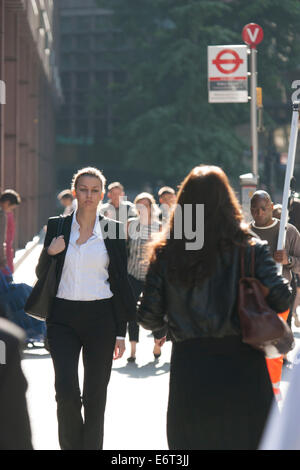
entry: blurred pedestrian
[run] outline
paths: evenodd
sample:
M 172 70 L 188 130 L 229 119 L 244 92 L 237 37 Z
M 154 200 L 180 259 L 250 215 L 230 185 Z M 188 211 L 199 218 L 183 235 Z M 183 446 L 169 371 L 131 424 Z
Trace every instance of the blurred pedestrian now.
M 289 223 L 287 225 L 285 247 L 283 250 L 277 250 L 280 222 L 277 218 L 273 217 L 273 213 L 274 205 L 269 194 L 265 191 L 258 190 L 254 193 L 251 199 L 251 212 L 253 220 L 250 224 L 250 229 L 262 240 L 266 240 L 276 263 L 282 264 L 283 268 L 282 272 L 284 277 L 290 282 L 292 281 L 292 272 L 300 275 L 300 235 L 297 229 Z M 289 325 L 291 325 L 292 311 L 293 304 L 296 294 L 295 289 L 291 300 L 290 313 L 287 320 Z
M 246 266 L 250 265 L 252 244 L 255 248 L 255 275 L 269 290 L 268 303 L 278 313 L 289 306 L 290 294 L 289 283 L 277 273 L 276 265 L 264 243 L 251 237 L 243 222 L 241 208 L 224 172 L 216 166 L 201 166 L 194 168 L 184 180 L 177 196 L 177 206 L 171 218 L 169 237 L 164 232 L 153 245 L 151 261 L 138 311 L 138 323 L 155 333 L 167 327 L 173 344 L 171 357 L 170 384 L 167 420 L 167 429 L 169 449 L 183 449 L 218 450 L 257 449 L 273 397 L 272 388 L 263 353 L 242 342 L 237 303 L 238 287 L 240 275 L 240 257 L 241 247 L 245 248 Z M 173 224 L 177 211 L 183 214 L 182 223 L 205 229 L 203 249 L 188 249 L 190 240 L 182 229 L 182 237 L 177 236 L 178 222 Z M 197 204 L 204 204 L 204 223 L 196 220 Z M 189 215 L 191 205 L 193 210 L 190 218 L 185 216 L 185 209 Z
M 0 318 L 0 450 L 33 450 L 31 439 L 31 431 L 26 399 L 27 382 L 22 371 L 21 364 L 21 351 L 24 340 L 24 335 L 21 329 L 4 318 Z
M 13 258 L 14 260 L 14 247 L 15 229 L 14 210 L 20 205 L 21 201 L 20 195 L 15 191 L 11 189 L 7 189 L 0 195 L 0 267 L 9 280 L 13 280 L 11 277 L 14 271 Z
M 297 229 L 300 234 L 300 202 L 299 198 L 294 198 L 291 203 L 289 214 L 289 223 L 294 225 Z M 300 275 L 295 273 L 294 278 L 294 288 L 296 292 L 295 299 L 293 305 L 293 314 L 294 322 L 296 327 L 300 327 L 300 319 L 297 312 L 297 308 L 300 304 Z
M 73 194 L 71 190 L 66 189 L 62 191 L 58 194 L 57 198 L 61 204 L 64 209 L 63 214 L 64 216 L 69 215 L 76 209 L 76 205 L 74 203 L 74 198 Z
M 125 235 L 121 224 L 98 215 L 97 208 L 104 195 L 105 189 L 105 178 L 99 170 L 89 167 L 81 170 L 74 175 L 72 187 L 77 198 L 78 208 L 74 213 L 64 218 L 62 235 L 57 237 L 58 217 L 50 218 L 43 250 L 36 270 L 38 278 L 47 270 L 53 256 L 57 256 L 57 272 L 56 295 L 52 309 L 47 320 L 47 336 L 55 372 L 55 383 L 60 447 L 65 450 L 93 450 L 102 449 L 103 443 L 104 421 L 107 387 L 111 375 L 112 360 L 122 357 L 125 349 L 126 322 L 135 318 L 135 302 L 128 279 Z M 78 364 L 81 351 L 83 359 L 84 377 L 82 399 L 78 379 Z M 82 404 L 84 408 L 84 421 L 81 414 Z
M 163 227 L 169 223 L 170 216 L 172 211 L 174 208 L 176 201 L 176 196 L 175 191 L 172 187 L 164 186 L 158 191 L 158 195 L 159 199 L 161 214 L 161 220 Z
M 100 210 L 101 214 L 105 216 L 114 220 L 120 221 L 125 224 L 126 224 L 129 218 L 136 217 L 137 213 L 134 204 L 129 201 L 125 200 L 125 194 L 123 185 L 119 182 L 112 182 L 108 187 L 108 195 L 109 201 L 105 204 L 101 204 Z
M 156 204 L 154 197 L 150 193 L 144 192 L 137 195 L 134 201 L 138 212 L 138 216 L 134 218 L 129 219 L 127 228 L 128 240 L 128 267 L 129 279 L 133 288 L 136 300 L 137 301 L 143 289 L 145 279 L 149 264 L 147 250 L 147 246 L 153 235 L 158 233 L 161 229 L 161 224 L 159 220 L 159 209 Z M 136 321 L 129 321 L 128 326 L 129 339 L 131 346 L 131 352 L 127 362 L 135 362 L 136 358 L 136 347 L 139 340 L 139 326 Z M 161 354 L 161 350 L 159 344 L 155 343 L 153 351 L 155 359 L 159 358 Z
M 273 211 L 273 217 L 280 220 L 281 218 L 282 209 L 282 205 L 280 204 L 276 204 L 275 206 L 274 204 Z

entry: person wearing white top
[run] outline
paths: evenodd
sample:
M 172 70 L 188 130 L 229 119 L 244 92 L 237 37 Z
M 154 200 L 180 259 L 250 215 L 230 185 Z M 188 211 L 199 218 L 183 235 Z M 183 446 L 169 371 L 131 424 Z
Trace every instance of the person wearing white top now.
M 135 316 L 135 302 L 127 276 L 127 264 L 125 238 L 106 238 L 105 223 L 121 231 L 121 224 L 104 218 L 97 213 L 98 204 L 103 198 L 105 187 L 105 178 L 99 170 L 92 168 L 86 168 L 79 171 L 73 178 L 73 189 L 79 205 L 74 213 L 64 218 L 62 235 L 55 237 L 58 218 L 49 218 L 44 247 L 36 270 L 38 278 L 47 267 L 53 255 L 57 260 L 57 289 L 55 299 L 47 321 L 47 338 L 54 366 L 59 437 L 60 447 L 64 450 L 98 450 L 103 448 L 104 417 L 107 388 L 111 372 L 112 360 L 122 357 L 125 350 L 126 323 Z M 78 365 L 81 351 L 83 360 L 84 371 L 83 392 L 81 397 L 78 376 Z M 84 420 L 81 413 L 82 405 L 84 409 Z

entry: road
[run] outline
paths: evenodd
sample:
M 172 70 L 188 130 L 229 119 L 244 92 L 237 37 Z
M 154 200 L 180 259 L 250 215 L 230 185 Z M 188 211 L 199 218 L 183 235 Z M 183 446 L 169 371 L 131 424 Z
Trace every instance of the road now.
M 167 450 L 166 429 L 166 414 L 168 394 L 169 371 L 171 348 L 170 342 L 166 343 L 162 350 L 162 355 L 159 361 L 154 361 L 152 352 L 153 348 L 153 339 L 146 330 L 141 329 L 141 338 L 138 346 L 136 364 L 127 364 L 127 358 L 129 354 L 129 344 L 126 339 L 127 350 L 123 358 L 114 362 L 108 390 L 108 395 L 105 420 L 104 450 Z M 44 348 L 25 350 L 22 366 L 29 385 L 27 395 L 28 404 L 33 436 L 33 442 L 35 450 L 59 450 L 57 434 L 56 406 L 54 388 L 54 376 L 51 358 Z M 14 276 L 15 282 L 25 282 L 32 285 L 35 280 L 34 271 L 41 249 L 39 244 L 17 270 Z M 288 389 L 291 367 L 284 367 L 281 389 L 283 397 Z M 300 347 L 300 329 L 294 328 L 296 345 Z M 289 354 L 289 358 L 292 363 L 295 350 Z M 80 377 L 82 382 L 82 366 L 80 366 Z

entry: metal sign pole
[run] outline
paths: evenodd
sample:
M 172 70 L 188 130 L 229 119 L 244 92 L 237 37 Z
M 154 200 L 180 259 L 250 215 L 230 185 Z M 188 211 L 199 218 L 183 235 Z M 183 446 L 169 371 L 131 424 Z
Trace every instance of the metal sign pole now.
M 258 174 L 258 147 L 257 124 L 257 99 L 256 95 L 257 81 L 256 58 L 257 51 L 255 47 L 252 47 L 251 50 L 251 109 L 250 107 L 251 115 L 251 130 L 252 152 L 252 172 L 256 178 Z
M 278 239 L 277 250 L 283 250 L 285 245 L 286 233 L 286 227 L 288 220 L 288 204 L 290 193 L 291 179 L 292 181 L 293 176 L 295 160 L 297 141 L 298 133 L 299 113 L 299 109 L 300 101 L 293 102 L 293 110 L 291 128 L 289 147 L 287 164 L 285 178 L 283 197 L 282 204 L 282 210 L 281 214 L 279 234 Z M 282 273 L 282 265 L 277 263 L 279 273 Z

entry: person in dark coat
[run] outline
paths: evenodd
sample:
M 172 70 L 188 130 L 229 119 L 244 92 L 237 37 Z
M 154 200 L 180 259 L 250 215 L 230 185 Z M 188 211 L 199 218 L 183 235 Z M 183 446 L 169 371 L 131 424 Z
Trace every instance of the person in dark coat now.
M 277 313 L 288 309 L 291 296 L 289 282 L 279 275 L 268 247 L 262 242 L 251 237 L 243 220 L 240 206 L 224 172 L 220 168 L 212 166 L 200 166 L 194 168 L 184 180 L 177 195 L 177 205 L 170 222 L 169 234 L 163 234 L 153 245 L 150 265 L 138 310 L 138 323 L 155 334 L 166 327 L 173 343 L 171 359 L 169 395 L 167 417 L 167 432 L 169 448 L 173 450 L 221 450 L 254 449 L 258 447 L 273 397 L 272 387 L 263 353 L 242 342 L 241 332 L 237 306 L 238 285 L 240 276 L 240 258 L 241 246 L 245 249 L 246 273 L 250 268 L 252 244 L 255 250 L 255 275 L 268 290 L 267 302 Z M 191 227 L 200 240 L 203 229 L 204 244 L 193 244 L 186 234 L 191 232 Z M 199 205 L 204 205 L 204 221 L 200 215 Z
M 62 235 L 58 236 L 57 231 L 59 217 L 49 218 L 44 246 L 36 271 L 38 279 L 48 270 L 52 256 L 57 256 L 57 280 L 55 300 L 47 321 L 47 332 L 48 344 L 55 370 L 55 384 L 60 447 L 64 450 L 102 450 L 104 430 L 104 418 L 107 388 L 111 374 L 112 360 L 122 357 L 125 350 L 125 341 L 127 321 L 135 319 L 135 301 L 127 273 L 127 260 L 125 236 L 121 223 L 99 216 L 96 209 L 103 198 L 105 190 L 105 178 L 99 170 L 88 167 L 79 171 L 73 178 L 73 188 L 78 204 L 77 210 L 64 218 Z M 81 351 L 83 356 L 84 376 L 82 396 L 79 385 L 78 374 L 78 364 Z M 84 420 L 81 413 L 82 405 L 84 409 Z
M 24 342 L 25 337 L 21 329 L 11 322 L 4 318 L 0 318 L 0 450 L 33 450 L 31 438 L 31 430 L 26 399 L 27 382 L 21 368 L 21 348 Z

